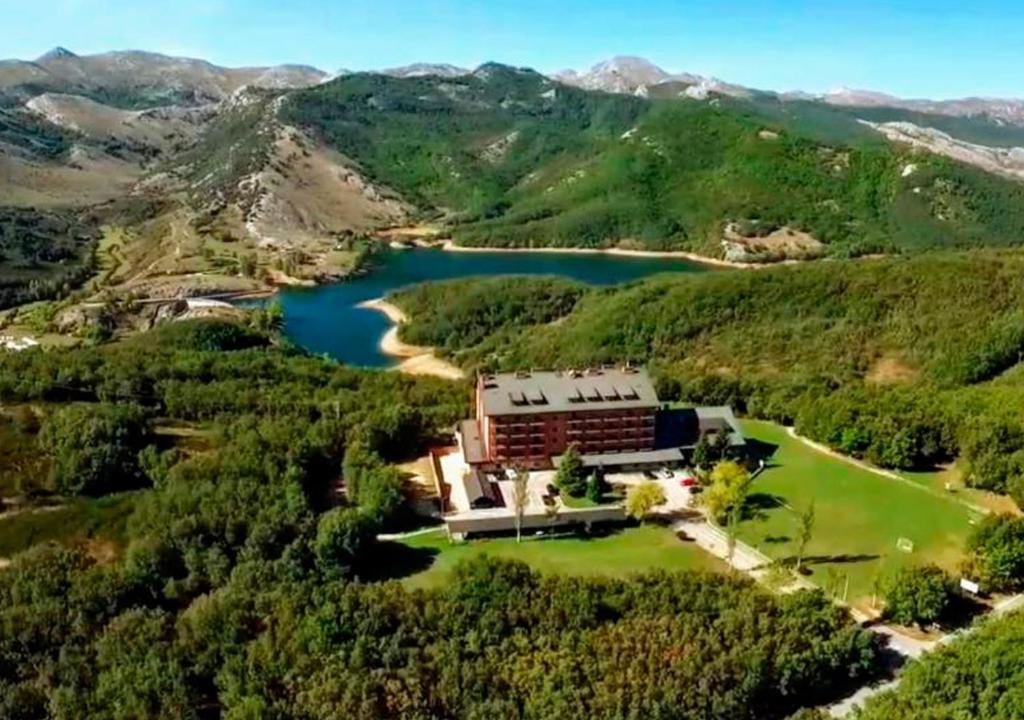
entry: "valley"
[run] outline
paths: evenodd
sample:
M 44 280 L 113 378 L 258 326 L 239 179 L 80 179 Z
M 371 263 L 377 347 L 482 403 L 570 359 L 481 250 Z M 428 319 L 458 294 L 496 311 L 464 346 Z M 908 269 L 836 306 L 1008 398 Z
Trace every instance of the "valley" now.
M 355 73 L 288 64 L 235 67 L 137 50 L 80 55 L 60 47 L 32 60 L 0 60 L 0 718 L 561 718 L 655 718 L 661 720 L 1018 719 L 1024 553 L 1024 103 L 1010 99 L 908 100 L 870 91 L 770 92 L 692 72 L 668 72 L 639 57 L 615 57 L 587 69 L 545 73 L 516 65 L 418 63 Z

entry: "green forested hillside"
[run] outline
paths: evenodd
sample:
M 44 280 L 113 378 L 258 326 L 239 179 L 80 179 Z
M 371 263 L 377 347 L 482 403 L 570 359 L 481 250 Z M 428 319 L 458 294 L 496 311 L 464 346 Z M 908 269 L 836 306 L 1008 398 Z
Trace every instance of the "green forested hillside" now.
M 431 564 L 433 553 L 377 539 L 380 530 L 397 528 L 406 519 L 402 475 L 387 463 L 406 458 L 468 412 L 469 384 L 351 369 L 274 344 L 264 334 L 212 320 L 171 324 L 116 344 L 48 353 L 0 354 L 0 402 L 42 407 L 41 447 L 59 480 L 75 467 L 90 473 L 90 487 L 59 484 L 61 491 L 95 495 L 132 485 L 134 513 L 116 531 L 69 547 L 43 542 L 16 556 L 0 574 L 0 717 L 205 718 L 223 717 L 404 718 L 638 717 L 713 720 L 780 720 L 801 707 L 827 703 L 877 672 L 878 640 L 817 591 L 776 597 L 743 578 L 710 573 L 646 574 L 622 580 L 539 575 L 524 565 L 482 558 L 457 568 L 442 588 L 415 592 L 392 580 Z M 152 435 L 161 424 L 189 443 L 161 444 Z
M 394 78 L 360 73 L 292 94 L 281 111 L 286 121 L 308 127 L 358 163 L 372 178 L 403 193 L 423 207 L 447 210 L 454 239 L 465 244 L 492 246 L 606 246 L 622 244 L 648 248 L 687 248 L 718 254 L 725 224 L 735 221 L 760 236 L 785 225 L 811 234 L 837 255 L 953 246 L 1016 245 L 1024 238 L 1024 187 L 942 158 L 889 145 L 858 122 L 852 114 L 817 104 L 716 99 L 709 102 L 680 99 L 647 100 L 567 88 L 530 71 L 490 65 L 465 78 Z
M 1024 499 L 1024 428 L 1015 409 L 1024 399 L 1020 362 L 1024 348 L 1024 255 L 987 252 L 972 254 L 926 254 L 907 258 L 825 262 L 753 272 L 718 272 L 686 277 L 666 275 L 619 289 L 589 289 L 564 316 L 551 320 L 526 311 L 495 324 L 470 309 L 471 297 L 487 297 L 496 305 L 503 294 L 527 295 L 530 279 L 480 281 L 464 303 L 443 284 L 396 295 L 395 301 L 410 312 L 413 322 L 402 330 L 415 340 L 445 349 L 462 365 L 502 368 L 571 367 L 630 361 L 654 364 L 666 397 L 732 403 L 755 415 L 796 422 L 799 430 L 845 451 L 898 467 L 924 466 L 966 453 L 976 484 L 1012 490 Z
M 374 74 L 355 74 L 291 95 L 282 109 L 282 120 L 316 129 L 335 148 L 357 161 L 373 178 L 402 192 L 415 202 L 485 217 L 503 212 L 507 191 L 527 174 L 565 154 L 597 152 L 603 144 L 627 130 L 648 107 L 640 99 L 584 91 L 561 86 L 532 71 L 491 64 L 483 66 L 471 75 L 457 78 L 420 77 L 400 79 Z

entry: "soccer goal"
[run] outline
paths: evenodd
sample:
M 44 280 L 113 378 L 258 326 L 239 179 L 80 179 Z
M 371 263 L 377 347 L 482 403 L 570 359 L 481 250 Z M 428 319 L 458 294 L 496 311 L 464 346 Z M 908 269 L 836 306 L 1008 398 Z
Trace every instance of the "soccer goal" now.
M 907 538 L 899 538 L 896 544 L 899 551 L 906 553 L 913 553 L 915 548 L 913 541 Z

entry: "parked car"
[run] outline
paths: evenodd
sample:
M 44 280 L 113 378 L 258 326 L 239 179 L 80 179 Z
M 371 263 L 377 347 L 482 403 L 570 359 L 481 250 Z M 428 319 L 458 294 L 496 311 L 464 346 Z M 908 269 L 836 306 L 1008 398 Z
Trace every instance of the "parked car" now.
M 696 478 L 690 476 L 686 476 L 680 480 L 680 485 L 684 488 L 691 489 L 695 487 L 699 484 Z
M 660 472 L 660 475 L 662 478 L 670 480 L 674 478 L 674 474 L 672 470 L 667 468 L 663 468 Z
M 657 479 L 656 473 L 650 470 L 644 470 L 643 475 L 646 479 L 653 480 Z

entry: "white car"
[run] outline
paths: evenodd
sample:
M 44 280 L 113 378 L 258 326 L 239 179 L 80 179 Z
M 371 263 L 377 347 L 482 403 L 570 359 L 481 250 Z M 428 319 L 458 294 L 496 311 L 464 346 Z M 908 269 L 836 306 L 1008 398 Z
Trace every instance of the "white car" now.
M 663 468 L 659 474 L 663 479 L 670 480 L 674 478 L 674 474 L 673 471 L 667 468 Z

